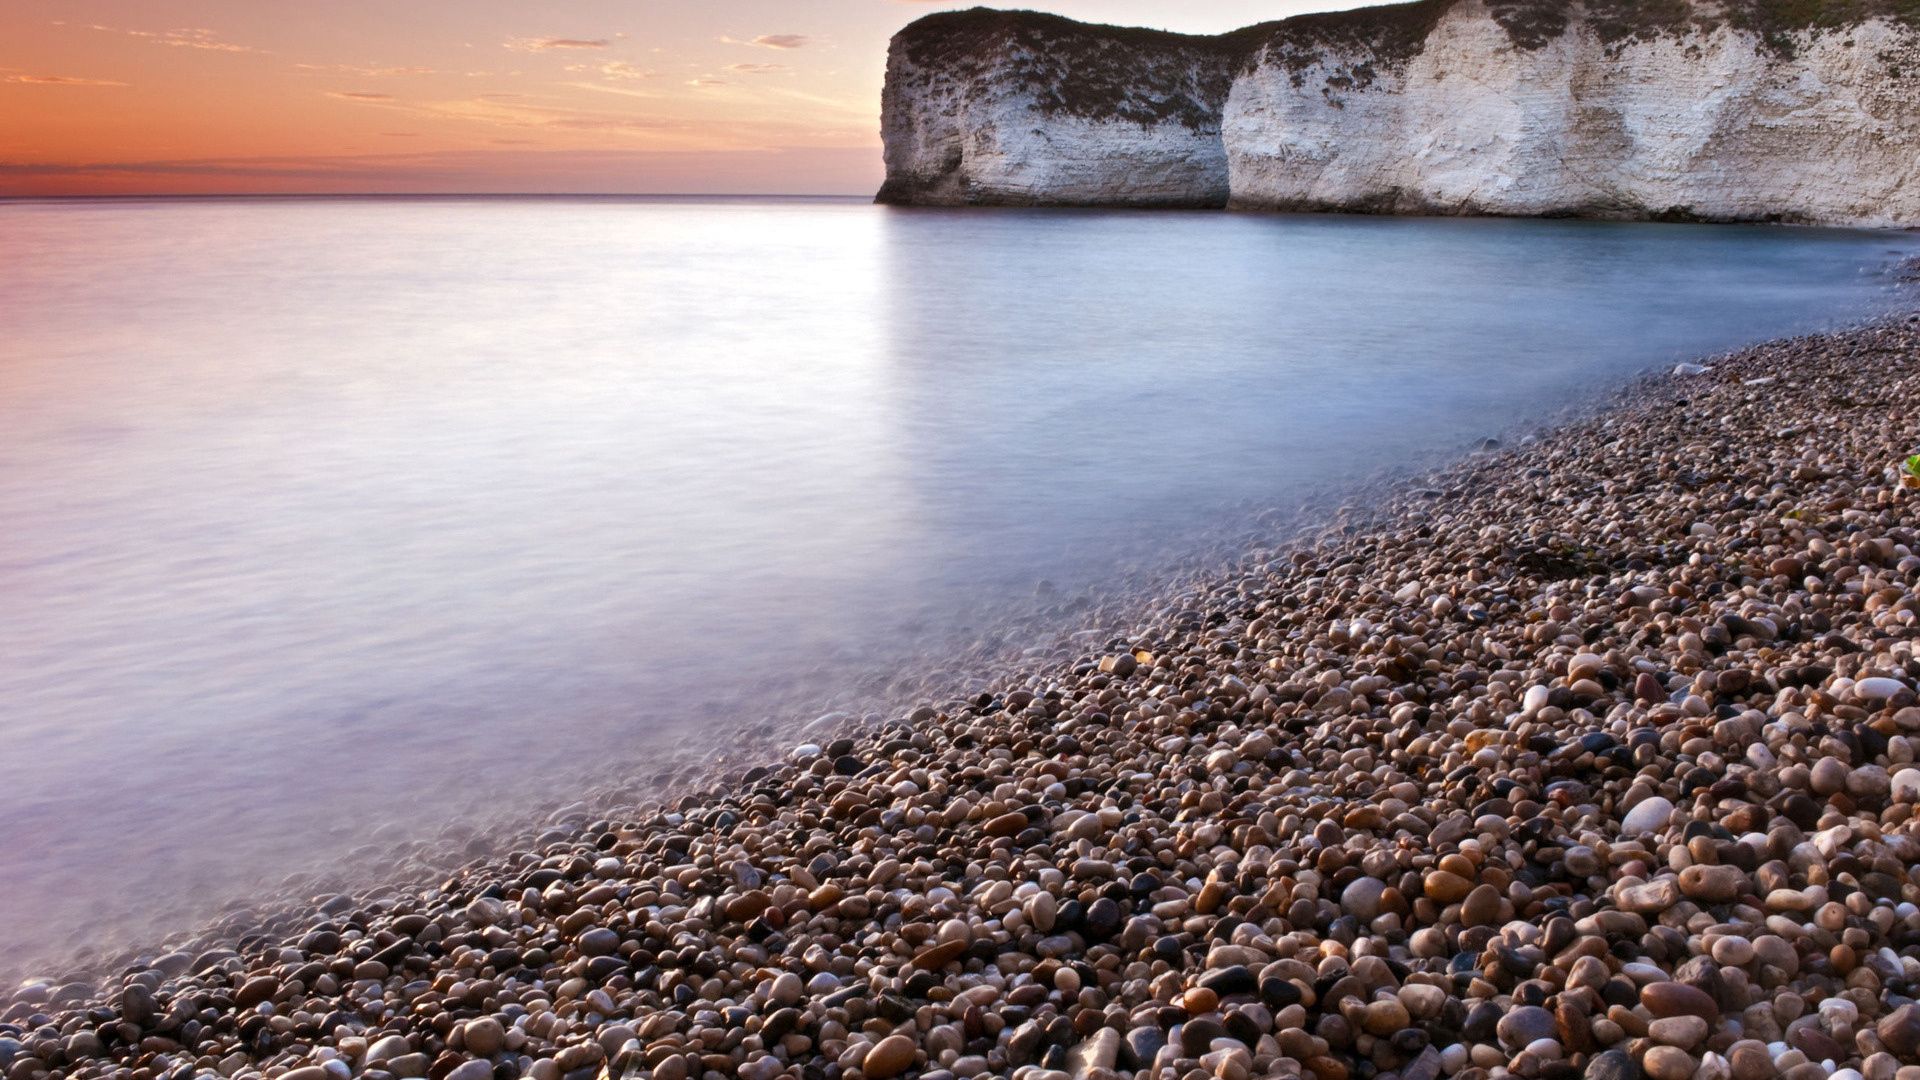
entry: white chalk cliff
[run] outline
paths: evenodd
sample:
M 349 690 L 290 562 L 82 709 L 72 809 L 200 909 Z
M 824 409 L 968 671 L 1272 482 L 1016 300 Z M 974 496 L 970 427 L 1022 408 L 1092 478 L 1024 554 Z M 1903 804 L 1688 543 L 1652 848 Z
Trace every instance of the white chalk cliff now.
M 1410 4 L 1300 17 L 1211 38 L 1081 24 L 1053 16 L 981 9 L 927 16 L 894 38 L 882 107 L 887 177 L 880 201 L 911 204 L 1107 205 L 1777 221 L 1920 226 L 1920 14 L 1908 0 L 1422 0 Z

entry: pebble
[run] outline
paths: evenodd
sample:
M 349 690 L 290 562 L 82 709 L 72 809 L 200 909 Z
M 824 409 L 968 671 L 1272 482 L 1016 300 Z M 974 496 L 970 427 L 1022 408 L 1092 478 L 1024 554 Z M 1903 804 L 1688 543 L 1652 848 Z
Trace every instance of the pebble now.
M 1640 1080 L 1642 1072 L 1635 1060 L 1621 1049 L 1610 1049 L 1596 1054 L 1588 1061 L 1583 1075 L 1586 1080 Z
M 491 1057 L 499 1052 L 504 1045 L 505 1033 L 501 1024 L 490 1016 L 468 1021 L 462 1028 L 464 1045 L 469 1052 L 479 1057 Z
M 1694 1015 L 1667 1016 L 1653 1021 L 1648 1025 L 1648 1035 L 1657 1042 L 1691 1051 L 1705 1041 L 1710 1029 L 1706 1019 Z
M 861 1067 L 862 1075 L 877 1080 L 884 1080 L 898 1075 L 912 1066 L 917 1054 L 916 1043 L 906 1035 L 894 1034 L 880 1040 L 866 1054 Z
M 1655 1046 L 1648 1050 L 1642 1060 L 1642 1069 L 1648 1080 L 1693 1080 L 1697 1062 L 1683 1050 L 1670 1046 Z
M 1814 793 L 1822 795 L 1832 795 L 1844 789 L 1849 770 L 1846 763 L 1834 757 L 1824 757 L 1814 763 L 1810 776 L 1810 784 Z
M 1696 987 L 1676 981 L 1659 981 L 1644 987 L 1640 993 L 1641 1004 L 1656 1018 L 1683 1016 L 1692 1016 L 1710 1021 L 1719 1019 L 1719 1008 L 1712 997 Z
M 1709 904 L 1723 904 L 1737 899 L 1748 887 L 1749 879 L 1738 867 L 1729 865 L 1694 865 L 1681 870 L 1677 879 L 1678 890 L 1690 899 Z
M 1546 1009 L 1536 1006 L 1521 1006 L 1505 1013 L 1498 1021 L 1497 1032 L 1500 1041 L 1512 1048 L 1519 1049 L 1537 1040 L 1553 1038 L 1557 1033 L 1557 1024 L 1553 1014 Z
M 1637 836 L 1652 832 L 1665 826 L 1674 812 L 1674 804 L 1662 796 L 1653 796 L 1636 803 L 1621 820 L 1621 833 L 1627 836 Z
M 1379 914 L 1381 898 L 1386 888 L 1385 882 L 1369 877 L 1361 877 L 1349 884 L 1341 894 L 1341 906 L 1347 913 L 1364 922 L 1370 922 Z
M 1742 968 L 1753 962 L 1756 952 L 1752 943 L 1745 938 L 1733 936 L 1715 938 L 1710 948 L 1710 953 L 1715 962 L 1723 967 Z
M 1870 701 L 1882 701 L 1909 692 L 1909 686 L 1895 679 L 1882 677 L 1867 677 L 1854 683 L 1852 689 L 1857 697 Z
M 618 948 L 620 941 L 619 933 L 609 928 L 597 927 L 581 933 L 578 942 L 581 952 L 589 956 L 597 956 L 611 954 Z
M 1463 899 L 1471 890 L 1473 886 L 1471 882 L 1460 876 L 1444 870 L 1434 870 L 1427 874 L 1423 883 L 1423 890 L 1426 895 L 1443 904 L 1452 903 Z
M 1499 918 L 1501 899 L 1499 891 L 1490 884 L 1482 884 L 1470 891 L 1460 907 L 1460 918 L 1463 925 L 1474 927 L 1491 925 Z
M 494 1070 L 490 1062 L 476 1059 L 463 1062 L 447 1073 L 443 1080 L 491 1080 Z

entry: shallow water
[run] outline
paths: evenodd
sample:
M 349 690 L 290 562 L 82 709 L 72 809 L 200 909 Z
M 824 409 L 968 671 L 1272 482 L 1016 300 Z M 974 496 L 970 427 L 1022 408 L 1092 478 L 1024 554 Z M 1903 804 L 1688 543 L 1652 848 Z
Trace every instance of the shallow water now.
M 344 851 L 369 833 L 431 835 L 452 817 L 564 797 L 597 764 L 700 741 L 737 720 L 811 715 L 834 705 L 839 681 L 942 648 L 997 612 L 1030 606 L 1043 579 L 1074 590 L 1178 552 L 1211 522 L 1387 467 L 1430 464 L 1653 364 L 1870 315 L 1896 302 L 1886 268 L 1920 249 L 1912 235 L 1756 228 L 1190 214 L 906 211 L 841 201 L 447 199 L 0 203 L 0 704 L 0 967 L 143 933 Z

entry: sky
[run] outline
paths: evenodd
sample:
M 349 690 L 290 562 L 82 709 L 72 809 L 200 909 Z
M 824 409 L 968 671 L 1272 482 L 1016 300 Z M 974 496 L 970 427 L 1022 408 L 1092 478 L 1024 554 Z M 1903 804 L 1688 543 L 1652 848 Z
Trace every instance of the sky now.
M 9 0 L 0 7 L 0 196 L 256 193 L 623 193 L 870 194 L 880 182 L 879 102 L 888 38 L 915 17 L 960 6 L 912 0 L 354 0 Z M 1022 5 L 1083 19 L 1211 34 L 1316 8 L 1347 6 L 1348 0 L 1041 0 Z

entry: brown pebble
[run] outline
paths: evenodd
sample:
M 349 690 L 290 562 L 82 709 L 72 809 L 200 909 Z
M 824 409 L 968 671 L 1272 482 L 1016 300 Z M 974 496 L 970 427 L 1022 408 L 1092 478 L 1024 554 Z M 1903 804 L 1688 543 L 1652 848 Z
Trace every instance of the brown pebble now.
M 862 1075 L 873 1080 L 884 1080 L 898 1075 L 912 1066 L 919 1050 L 913 1040 L 904 1035 L 894 1034 L 882 1039 L 868 1051 L 861 1068 Z
M 966 953 L 969 947 L 969 942 L 964 940 L 949 940 L 932 946 L 915 955 L 911 960 L 912 966 L 925 970 L 938 970 Z
M 1470 891 L 1461 905 L 1460 917 L 1463 924 L 1469 926 L 1486 926 L 1494 924 L 1499 918 L 1501 902 L 1500 892 L 1490 884 L 1481 884 Z
M 1719 1020 L 1719 1009 L 1712 997 L 1697 988 L 1680 982 L 1663 981 L 1649 984 L 1641 990 L 1641 1002 L 1652 1015 L 1657 1018 L 1685 1015 L 1696 1016 L 1710 1023 Z
M 1642 1068 L 1648 1080 L 1692 1080 L 1696 1066 L 1695 1060 L 1684 1051 L 1672 1046 L 1654 1046 L 1647 1051 L 1642 1061 Z
M 1216 991 L 1203 987 L 1196 987 L 1186 990 L 1182 998 L 1182 1006 L 1189 1015 L 1199 1015 L 1210 1012 L 1217 1008 L 1219 999 Z

